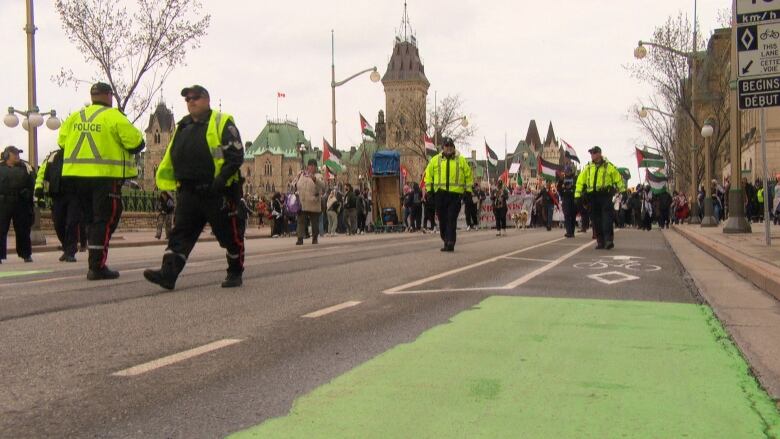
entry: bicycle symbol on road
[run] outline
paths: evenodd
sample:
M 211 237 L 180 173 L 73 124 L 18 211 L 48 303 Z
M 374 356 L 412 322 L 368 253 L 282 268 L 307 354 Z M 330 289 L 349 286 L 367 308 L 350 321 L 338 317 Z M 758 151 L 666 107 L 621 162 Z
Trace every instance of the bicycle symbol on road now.
M 774 31 L 776 30 L 766 29 L 760 36 L 761 40 L 766 40 L 767 38 L 776 39 L 780 38 L 780 32 Z
M 640 261 L 644 257 L 626 256 L 613 256 L 611 257 L 602 257 L 594 261 L 586 262 L 580 262 L 573 265 L 576 269 L 581 269 L 600 270 L 608 268 L 620 268 L 634 271 L 645 272 L 651 272 L 660 271 L 662 267 L 652 264 L 644 263 Z

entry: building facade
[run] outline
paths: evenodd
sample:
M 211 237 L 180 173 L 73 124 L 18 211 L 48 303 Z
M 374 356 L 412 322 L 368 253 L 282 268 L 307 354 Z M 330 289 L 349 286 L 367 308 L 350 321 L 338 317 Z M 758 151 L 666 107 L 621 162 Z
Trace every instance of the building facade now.
M 176 125 L 172 111 L 161 101 L 150 116 L 149 123 L 145 131 L 146 143 L 146 147 L 142 153 L 140 160 L 138 182 L 142 189 L 146 191 L 152 191 L 156 190 L 155 174 L 173 134 Z

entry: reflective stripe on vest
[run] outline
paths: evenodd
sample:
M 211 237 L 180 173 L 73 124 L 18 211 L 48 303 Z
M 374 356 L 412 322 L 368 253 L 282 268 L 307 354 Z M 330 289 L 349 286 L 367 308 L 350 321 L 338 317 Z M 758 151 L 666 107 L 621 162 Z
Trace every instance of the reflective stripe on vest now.
M 449 177 L 449 175 L 445 175 L 446 180 L 443 184 L 441 179 L 442 168 L 441 164 L 443 155 L 439 154 L 438 159 L 437 168 L 433 180 L 433 188 L 434 192 L 439 189 L 443 189 L 448 192 L 453 188 L 465 188 L 466 186 L 465 182 L 461 183 L 460 180 L 460 169 L 461 169 L 459 156 L 454 157 L 455 160 L 447 160 L 448 164 L 454 161 L 456 166 L 454 182 Z
M 71 154 L 69 158 L 64 158 L 63 163 L 72 164 L 103 164 L 124 166 L 125 161 L 109 160 L 103 160 L 100 154 L 96 143 L 90 131 L 82 131 L 76 146 Z M 82 123 L 90 123 L 94 121 L 96 117 L 105 111 L 106 111 L 111 107 L 101 107 L 87 119 L 86 114 L 86 109 L 82 109 L 79 113 Z M 90 159 L 79 159 L 77 158 L 80 151 L 86 139 L 89 145 L 94 158 Z

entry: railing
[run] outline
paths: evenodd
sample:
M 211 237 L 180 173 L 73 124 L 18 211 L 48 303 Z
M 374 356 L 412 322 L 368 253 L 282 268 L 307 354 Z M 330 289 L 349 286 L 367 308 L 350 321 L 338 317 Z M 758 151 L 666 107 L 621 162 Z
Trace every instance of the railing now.
M 122 194 L 123 210 L 126 212 L 156 212 L 155 202 L 159 194 L 155 192 L 147 192 L 142 190 L 124 189 Z M 48 209 L 52 209 L 52 198 L 46 195 L 43 200 L 45 204 L 40 208 Z

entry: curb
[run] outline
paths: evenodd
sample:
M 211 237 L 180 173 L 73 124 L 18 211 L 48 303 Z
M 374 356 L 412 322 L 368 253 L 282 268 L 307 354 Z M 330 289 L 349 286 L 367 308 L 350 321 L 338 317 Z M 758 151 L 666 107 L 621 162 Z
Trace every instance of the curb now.
M 760 289 L 770 294 L 780 301 L 780 268 L 754 258 L 740 251 L 679 227 L 675 225 L 671 227 L 678 233 L 743 277 Z

